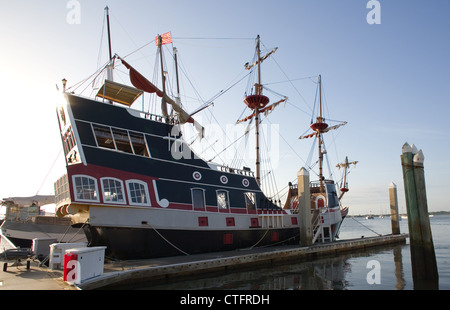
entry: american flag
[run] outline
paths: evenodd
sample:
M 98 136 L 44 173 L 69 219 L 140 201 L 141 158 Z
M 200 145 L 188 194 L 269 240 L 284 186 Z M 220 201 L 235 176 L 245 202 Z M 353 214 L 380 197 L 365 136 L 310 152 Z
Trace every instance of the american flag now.
M 162 41 L 162 45 L 167 44 L 173 43 L 172 42 L 171 33 L 169 32 L 166 33 L 161 35 Z M 155 43 L 158 47 L 159 43 L 158 36 L 156 36 L 155 39 Z

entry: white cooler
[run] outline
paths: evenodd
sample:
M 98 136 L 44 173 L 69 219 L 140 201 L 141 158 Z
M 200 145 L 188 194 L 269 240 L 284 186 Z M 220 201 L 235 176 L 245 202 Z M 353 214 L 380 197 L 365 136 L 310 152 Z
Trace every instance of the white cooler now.
M 89 279 L 102 275 L 104 268 L 105 246 L 99 246 L 95 247 L 91 247 L 77 248 L 67 249 L 65 253 L 64 266 L 64 275 L 68 282 L 72 282 L 79 284 Z M 68 265 L 68 264 L 70 264 L 70 270 Z
M 87 247 L 87 243 L 54 243 L 50 245 L 50 249 L 49 268 L 53 270 L 56 269 L 63 270 L 64 255 L 66 250 L 68 249 L 77 248 Z

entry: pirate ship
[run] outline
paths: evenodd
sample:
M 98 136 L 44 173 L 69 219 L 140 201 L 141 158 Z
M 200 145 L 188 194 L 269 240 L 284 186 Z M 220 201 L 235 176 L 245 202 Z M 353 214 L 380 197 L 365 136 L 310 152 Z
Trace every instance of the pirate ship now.
M 345 213 L 340 210 L 335 185 L 320 179 L 318 185 L 313 184 L 312 206 L 296 206 L 294 188 L 290 190 L 286 204 L 282 207 L 265 195 L 261 188 L 259 149 L 259 114 L 276 106 L 269 104 L 269 98 L 264 95 L 261 80 L 261 65 L 275 50 L 261 57 L 259 35 L 256 41 L 256 60 L 252 65 L 246 64 L 247 70 L 256 70 L 258 78 L 252 94 L 245 96 L 244 102 L 253 113 L 249 118 L 255 120 L 256 152 L 255 172 L 246 167 L 234 168 L 206 161 L 199 157 L 184 138 L 181 124 L 192 123 L 201 139 L 205 129 L 196 121 L 193 113 L 185 112 L 178 97 L 172 98 L 166 90 L 166 79 L 163 66 L 163 45 L 172 43 L 172 37 L 169 33 L 155 37 L 155 41 L 161 60 L 161 87 L 154 85 L 125 60 L 109 50 L 110 60 L 105 67 L 109 75 L 93 99 L 74 94 L 67 88 L 63 79 L 63 101 L 57 106 L 57 115 L 66 161 L 68 185 L 68 198 L 57 202 L 57 215 L 62 216 L 70 214 L 75 226 L 83 227 L 90 246 L 106 246 L 107 256 L 123 259 L 147 258 L 228 250 L 285 243 L 299 243 L 298 207 L 307 207 L 323 218 L 316 226 L 326 225 L 329 229 L 318 232 L 316 237 L 328 235 L 328 240 L 333 241 Z M 133 109 L 132 104 L 145 92 L 161 98 L 161 114 L 157 115 Z M 112 78 L 112 69 L 117 62 L 127 67 L 132 86 L 117 83 Z M 312 128 L 319 137 L 326 129 L 324 123 L 319 120 Z M 168 114 L 168 106 L 172 107 L 174 114 Z

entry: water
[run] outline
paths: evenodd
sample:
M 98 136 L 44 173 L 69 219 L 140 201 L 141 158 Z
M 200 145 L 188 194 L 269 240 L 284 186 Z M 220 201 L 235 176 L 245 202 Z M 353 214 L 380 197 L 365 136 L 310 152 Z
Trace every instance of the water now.
M 132 289 L 188 290 L 320 290 L 412 290 L 414 286 L 411 268 L 411 258 L 408 240 L 407 244 L 379 247 L 372 249 L 330 257 L 319 258 L 313 261 L 304 261 L 297 263 L 288 263 L 277 266 L 260 267 L 245 271 L 222 273 L 202 278 L 160 283 L 146 283 Z M 450 241 L 448 237 L 448 230 L 450 226 L 450 215 L 436 215 L 430 219 L 439 274 L 439 290 L 450 290 Z M 345 239 L 365 237 L 391 233 L 390 217 L 376 218 L 369 220 L 362 218 L 346 218 L 341 228 L 340 239 Z M 367 265 L 373 261 L 379 264 L 379 280 L 372 284 L 368 283 L 368 274 L 375 270 L 373 265 Z M 407 220 L 402 220 L 400 225 L 401 233 L 408 233 Z M 374 277 L 369 277 L 369 282 L 373 282 Z

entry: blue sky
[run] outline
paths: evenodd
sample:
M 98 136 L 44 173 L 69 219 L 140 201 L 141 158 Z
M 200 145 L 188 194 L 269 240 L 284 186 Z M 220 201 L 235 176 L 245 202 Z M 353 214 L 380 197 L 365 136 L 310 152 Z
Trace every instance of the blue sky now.
M 381 24 L 368 25 L 366 18 L 369 11 L 366 0 L 216 1 L 94 1 L 80 0 L 80 24 L 71 24 L 66 21 L 70 11 L 65 0 L 27 1 L 0 0 L 0 41 L 0 84 L 2 90 L 0 132 L 0 197 L 53 193 L 53 180 L 64 173 L 64 167 L 55 111 L 56 101 L 55 85 L 65 77 L 71 85 L 86 78 L 97 69 L 105 5 L 110 6 L 113 52 L 125 56 L 152 40 L 159 33 L 171 32 L 183 63 L 202 98 L 206 101 L 226 86 L 238 76 L 243 77 L 243 64 L 253 59 L 255 35 L 260 35 L 265 48 L 279 47 L 273 58 L 266 61 L 263 67 L 263 83 L 269 83 L 268 87 L 289 97 L 289 104 L 277 108 L 263 124 L 274 124 L 298 155 L 280 139 L 278 169 L 274 174 L 280 189 L 294 178 L 308 156 L 312 141 L 296 140 L 308 128 L 311 116 L 307 113 L 314 104 L 315 86 L 310 79 L 296 80 L 301 78 L 322 75 L 327 118 L 348 121 L 347 125 L 326 137 L 331 166 L 347 157 L 360 161 L 349 176 L 350 190 L 343 202 L 349 206 L 351 214 L 388 212 L 388 186 L 391 181 L 398 185 L 400 209 L 405 211 L 402 175 L 400 163 L 401 148 L 404 142 L 417 145 L 425 153 L 425 168 L 429 210 L 450 210 L 445 192 L 449 187 L 450 158 L 450 125 L 446 118 L 449 113 L 450 56 L 450 2 L 443 0 L 381 1 Z M 215 101 L 212 110 L 221 124 L 233 124 L 244 110 L 242 99 L 246 86 L 245 81 Z M 155 60 L 154 46 L 150 46 L 127 58 L 148 77 L 152 77 Z M 247 38 L 242 40 L 201 40 L 184 38 Z M 101 63 L 106 62 L 106 45 L 102 45 Z M 293 79 L 296 90 L 288 83 L 273 83 Z M 197 107 L 194 101 L 187 103 L 190 111 Z M 198 117 L 208 123 L 209 112 Z

